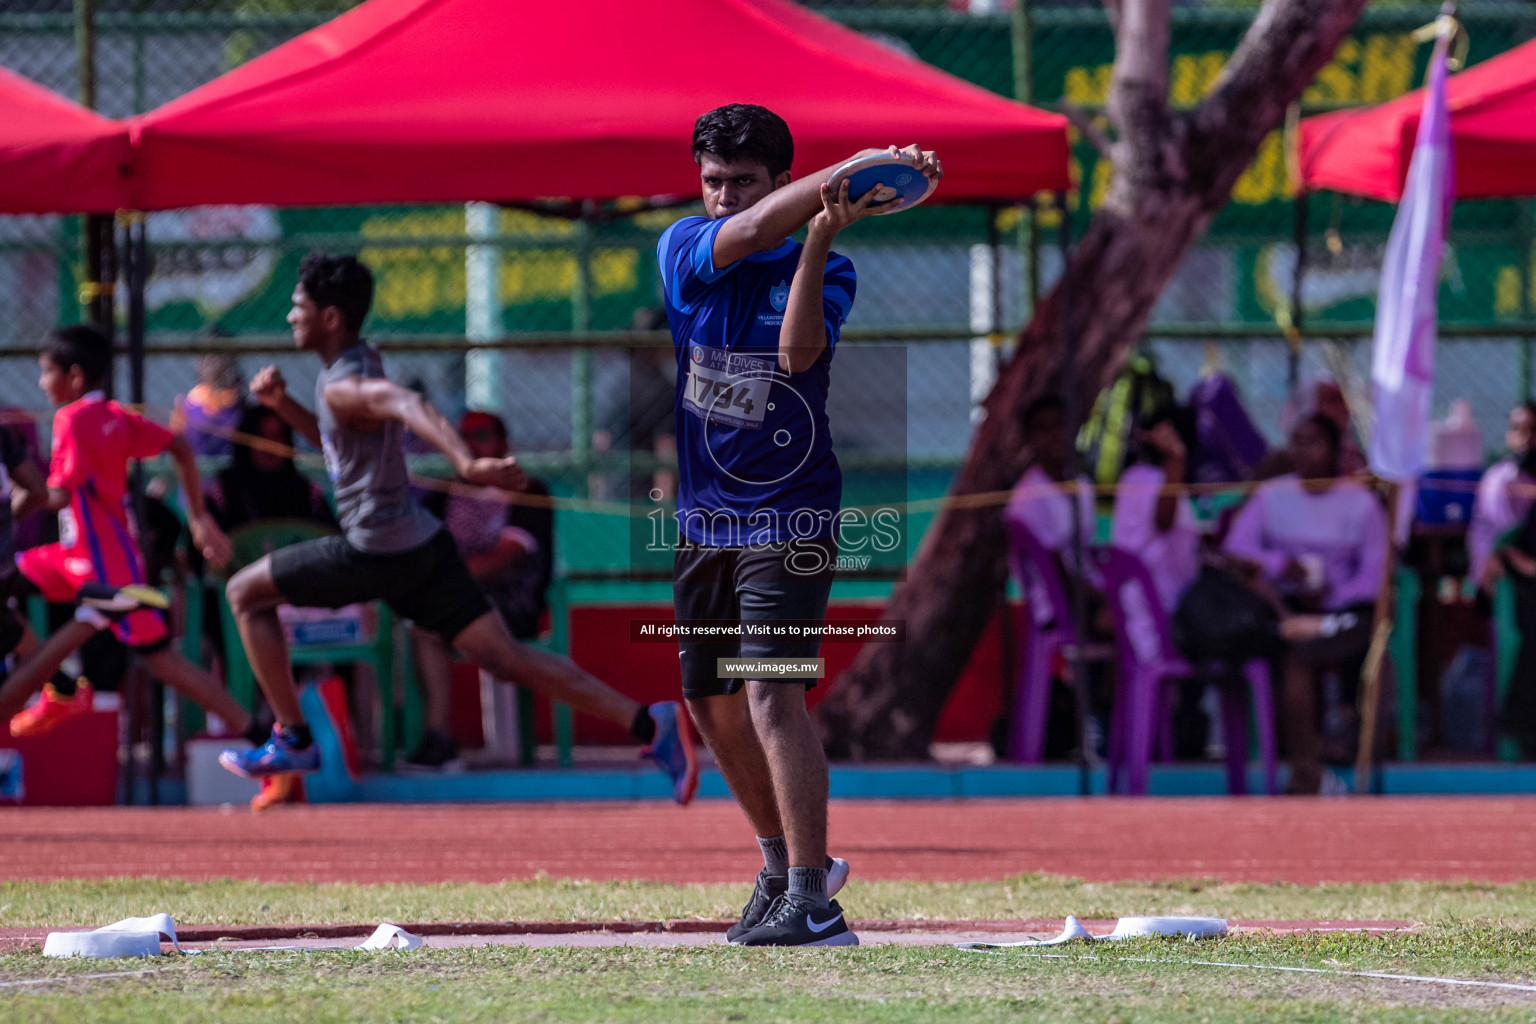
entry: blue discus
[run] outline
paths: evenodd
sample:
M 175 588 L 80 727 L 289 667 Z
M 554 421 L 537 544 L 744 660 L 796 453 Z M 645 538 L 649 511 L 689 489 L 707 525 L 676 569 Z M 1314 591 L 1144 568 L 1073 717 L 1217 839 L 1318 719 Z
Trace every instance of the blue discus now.
M 937 187 L 937 180 L 928 178 L 904 158 L 893 157 L 886 153 L 879 153 L 850 160 L 838 168 L 829 180 L 829 185 L 835 192 L 845 178 L 849 181 L 849 198 L 856 201 L 872 190 L 878 189 L 872 209 L 877 214 L 887 214 L 912 208 L 927 199 Z

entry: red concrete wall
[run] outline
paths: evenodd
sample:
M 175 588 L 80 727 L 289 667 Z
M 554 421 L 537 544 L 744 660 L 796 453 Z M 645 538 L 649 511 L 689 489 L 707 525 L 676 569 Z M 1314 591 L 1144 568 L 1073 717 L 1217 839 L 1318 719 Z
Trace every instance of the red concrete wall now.
M 116 803 L 118 781 L 118 712 L 93 711 L 67 720 L 43 736 L 30 738 L 14 738 L 5 730 L 0 730 L 0 749 L 16 749 L 23 760 L 24 804 L 30 806 L 101 806 Z

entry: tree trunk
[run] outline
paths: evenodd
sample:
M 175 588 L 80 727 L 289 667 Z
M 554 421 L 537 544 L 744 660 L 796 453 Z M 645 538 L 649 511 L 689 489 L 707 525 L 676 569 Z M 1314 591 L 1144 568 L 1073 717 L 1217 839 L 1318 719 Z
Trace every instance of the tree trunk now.
M 1030 464 L 1020 415 L 1030 403 L 1070 380 L 1067 359 L 1074 359 L 1078 407 L 1085 410 L 1118 369 L 1184 254 L 1200 238 L 1258 149 L 1355 22 L 1365 0 L 1269 0 L 1202 104 L 1187 113 L 1171 114 L 1166 107 L 1167 0 L 1121 0 L 1111 11 L 1118 27 L 1116 68 L 1109 107 L 1119 138 L 1110 145 L 1117 172 L 1107 198 L 1071 254 L 1065 273 L 1023 331 L 1015 356 L 1002 368 L 943 511 L 935 518 L 906 576 L 885 607 L 884 620 L 906 622 L 906 644 L 868 644 L 818 711 L 818 725 L 830 757 L 903 761 L 925 758 L 939 712 L 994 611 L 1007 574 L 1005 536 L 1000 513 L 1003 497 Z M 1062 330 L 1063 295 L 1071 331 Z

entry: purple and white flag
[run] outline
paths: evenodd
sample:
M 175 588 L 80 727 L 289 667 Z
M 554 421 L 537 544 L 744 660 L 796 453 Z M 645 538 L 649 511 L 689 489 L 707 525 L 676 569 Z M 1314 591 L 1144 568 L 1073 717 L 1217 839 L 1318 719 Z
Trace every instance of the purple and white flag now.
M 1446 95 L 1448 34 L 1441 34 L 1433 54 L 1421 118 L 1403 192 L 1385 252 L 1375 318 L 1372 367 L 1374 423 L 1368 449 L 1371 472 L 1383 478 L 1402 481 L 1416 479 L 1427 466 L 1437 318 L 1438 273 L 1454 200 L 1454 176 Z

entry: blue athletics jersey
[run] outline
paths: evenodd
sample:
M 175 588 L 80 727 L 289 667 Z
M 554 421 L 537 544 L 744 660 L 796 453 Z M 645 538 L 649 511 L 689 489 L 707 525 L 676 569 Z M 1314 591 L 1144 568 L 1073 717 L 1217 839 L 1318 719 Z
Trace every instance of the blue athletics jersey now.
M 841 327 L 851 310 L 857 281 L 851 261 L 835 253 L 829 254 L 822 292 L 828 346 L 811 368 L 792 376 L 779 369 L 777 352 L 790 288 L 803 247 L 790 239 L 771 251 L 756 253 L 720 270 L 713 267 L 713 239 L 726 221 L 693 216 L 675 222 L 659 239 L 658 252 L 666 309 L 678 360 L 676 412 L 680 484 L 677 515 L 681 534 L 695 544 L 722 547 L 834 536 L 841 497 L 841 473 L 833 453 L 826 408 L 830 366 Z

